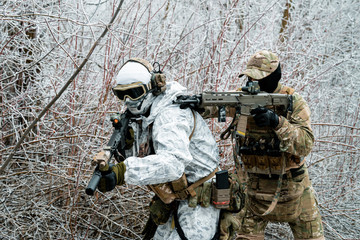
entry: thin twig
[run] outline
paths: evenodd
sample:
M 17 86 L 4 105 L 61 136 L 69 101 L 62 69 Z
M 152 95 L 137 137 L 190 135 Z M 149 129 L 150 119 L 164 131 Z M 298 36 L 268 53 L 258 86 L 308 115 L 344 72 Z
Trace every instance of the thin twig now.
M 60 97 L 77 76 L 85 65 L 101 40 L 106 34 L 120 11 L 122 5 L 124 0 L 121 0 L 116 11 L 108 24 L 101 35 L 95 42 L 88 53 L 84 60 L 62 88 L 58 93 L 43 110 L 39 115 L 31 124 L 26 130 L 22 136 L 19 140 L 14 149 L 9 156 L 0 169 L 0 174 L 2 174 L 7 166 L 9 164 L 17 150 L 21 145 L 25 138 L 34 127 L 36 124 L 45 114 L 50 108 Z

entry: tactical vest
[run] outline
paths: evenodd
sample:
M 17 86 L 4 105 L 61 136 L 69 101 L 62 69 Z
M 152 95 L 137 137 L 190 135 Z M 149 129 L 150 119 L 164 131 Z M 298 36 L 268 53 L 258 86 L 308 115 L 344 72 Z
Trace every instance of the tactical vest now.
M 271 127 L 258 127 L 252 117 L 248 117 L 245 137 L 236 137 L 236 150 L 242 161 L 245 169 L 248 173 L 263 174 L 273 174 L 280 175 L 282 171 L 282 165 L 283 157 L 279 147 L 280 145 L 280 141 L 274 131 Z M 282 106 L 268 106 L 268 108 L 273 110 L 278 116 L 282 116 L 289 119 L 291 113 L 287 113 L 286 109 Z M 286 160 L 285 163 L 287 168 L 291 161 L 300 163 L 300 158 L 289 154 L 285 153 Z M 284 86 L 283 85 L 279 93 L 292 95 L 294 93 L 294 89 Z
M 197 195 L 195 189 L 210 179 L 214 176 L 218 169 L 217 168 L 208 175 L 200 179 L 194 183 L 189 186 L 185 173 L 178 179 L 174 181 L 165 183 L 150 185 L 147 186 L 150 190 L 154 192 L 165 204 L 169 204 L 175 200 L 186 200 L 189 196 L 194 197 Z M 138 157 L 144 157 L 151 154 L 154 154 L 155 152 L 153 148 L 153 143 L 151 138 L 152 134 L 152 123 L 148 128 L 148 138 L 146 142 L 141 144 L 139 148 L 139 152 Z M 189 138 L 190 142 L 196 127 L 196 117 L 194 111 L 192 110 L 193 117 L 194 121 L 194 126 Z

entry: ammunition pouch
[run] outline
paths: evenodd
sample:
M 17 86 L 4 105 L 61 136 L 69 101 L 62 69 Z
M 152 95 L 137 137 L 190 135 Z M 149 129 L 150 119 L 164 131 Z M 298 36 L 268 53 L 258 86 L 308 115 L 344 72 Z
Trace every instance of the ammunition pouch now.
M 300 214 L 302 209 L 300 205 L 301 201 L 301 197 L 305 189 L 310 186 L 310 182 L 306 167 L 304 165 L 298 169 L 293 170 L 294 174 L 289 171 L 283 176 L 284 178 L 282 182 L 281 190 L 279 196 L 274 196 L 277 186 L 279 180 L 275 176 L 269 177 L 268 175 L 256 174 L 249 174 L 247 195 L 249 199 L 248 204 L 253 213 L 260 216 L 268 209 L 275 197 L 278 197 L 278 201 L 276 207 L 268 214 L 261 217 L 269 221 L 290 221 L 296 219 Z
M 186 177 L 184 172 L 181 178 L 172 182 L 162 183 L 163 184 L 150 185 L 149 187 L 165 204 L 169 204 L 173 202 L 175 199 L 180 200 L 184 200 L 188 197 L 189 193 L 187 190 L 188 185 Z
M 212 202 L 215 207 L 215 208 L 222 209 L 226 209 L 229 207 L 230 201 L 230 188 L 224 189 L 217 189 L 214 183 L 212 183 Z
M 212 182 L 205 182 L 200 186 L 195 189 L 196 194 L 197 195 L 193 197 L 191 196 L 188 200 L 188 206 L 192 208 L 194 208 L 198 205 L 199 205 L 206 208 L 210 206 L 211 204 L 212 194 L 211 196 L 212 188 Z
M 212 183 L 212 202 L 215 208 L 221 209 L 232 212 L 238 212 L 244 207 L 245 203 L 245 194 L 242 188 L 242 184 L 236 174 L 231 174 L 229 175 L 229 179 L 230 187 L 227 189 L 218 189 L 216 188 L 214 183 Z
M 249 173 L 252 173 L 268 175 L 280 175 L 282 170 L 282 156 L 270 155 L 246 155 L 242 154 L 241 159 L 244 165 L 245 171 Z M 290 166 L 290 164 L 294 163 L 298 165 L 300 165 L 303 160 L 299 157 L 292 155 L 284 153 L 286 159 L 285 164 L 285 168 L 291 167 Z
M 282 154 L 285 154 L 286 161 L 285 162 L 285 168 L 289 167 L 289 165 L 293 162 L 300 165 L 301 158 L 296 156 L 285 153 L 280 152 L 279 147 L 280 142 L 273 138 L 270 140 L 260 139 L 258 142 L 253 139 L 247 139 L 243 142 L 241 146 L 237 148 L 237 152 L 240 156 L 245 168 L 246 172 L 251 173 L 273 175 L 280 175 L 282 170 Z
M 275 174 L 280 175 L 282 170 L 282 166 L 281 165 L 282 161 L 282 157 L 280 156 L 258 155 L 241 155 L 241 159 L 244 164 L 245 170 L 245 171 L 249 173 L 268 174 Z

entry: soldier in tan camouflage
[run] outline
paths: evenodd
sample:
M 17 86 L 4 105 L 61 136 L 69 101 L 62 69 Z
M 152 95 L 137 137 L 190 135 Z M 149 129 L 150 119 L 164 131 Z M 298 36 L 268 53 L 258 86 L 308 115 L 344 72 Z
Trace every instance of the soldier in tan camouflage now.
M 291 113 L 284 109 L 267 106 L 267 108 L 259 107 L 250 113 L 254 116 L 248 118 L 245 137 L 240 137 L 233 134 L 235 140 L 236 162 L 241 158 L 242 166 L 238 170 L 246 180 L 246 200 L 245 207 L 236 215 L 241 228 L 237 231 L 236 239 L 264 239 L 264 232 L 268 222 L 287 222 L 290 226 L 295 239 L 308 239 L 319 240 L 324 239 L 322 222 L 313 188 L 310 181 L 304 157 L 310 153 L 314 140 L 310 119 L 310 110 L 305 100 L 293 89 L 280 84 L 281 70 L 278 56 L 268 51 L 260 51 L 253 55 L 248 62 L 246 70 L 240 74 L 240 77 L 246 75 L 249 81 L 259 81 L 260 90 L 270 93 L 276 93 L 292 95 L 293 109 Z M 203 117 L 214 117 L 217 109 L 211 108 L 206 108 Z M 233 109 L 227 108 L 227 114 L 234 113 Z M 236 129 L 236 120 L 234 125 Z
M 247 177 L 247 193 L 246 206 L 238 215 L 242 227 L 237 233 L 236 239 L 264 239 L 264 231 L 269 221 L 288 222 L 293 233 L 295 239 L 324 239 L 322 222 L 313 188 L 310 181 L 304 157 L 310 153 L 314 142 L 314 136 L 311 128 L 310 111 L 306 101 L 293 89 L 280 84 L 281 70 L 278 57 L 274 53 L 267 51 L 260 51 L 253 55 L 248 62 L 246 70 L 239 75 L 246 75 L 250 81 L 259 81 L 260 90 L 270 93 L 276 93 L 289 94 L 293 96 L 293 112 L 286 112 L 281 109 L 258 108 L 252 111 L 253 117 L 248 120 L 246 138 L 239 138 L 236 144 L 237 154 L 241 158 Z

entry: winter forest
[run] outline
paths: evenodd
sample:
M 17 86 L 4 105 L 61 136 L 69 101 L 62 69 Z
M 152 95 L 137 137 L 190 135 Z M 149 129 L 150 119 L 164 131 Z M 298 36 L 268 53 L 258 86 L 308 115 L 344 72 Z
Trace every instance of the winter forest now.
M 360 4 L 358 0 L 274 0 L 266 1 L 244 0 L 214 0 L 210 1 L 170 0 L 143 1 L 137 0 L 1 0 L 0 5 L 0 148 L 0 239 L 141 239 L 141 230 L 146 222 L 149 202 L 153 194 L 144 186 L 123 185 L 108 193 L 89 196 L 84 191 L 94 169 L 90 160 L 108 141 L 112 133 L 112 126 L 109 117 L 112 113 L 123 111 L 123 105 L 116 99 L 111 90 L 117 72 L 122 64 L 131 57 L 138 57 L 160 63 L 168 81 L 177 81 L 188 88 L 189 93 L 235 90 L 246 83 L 246 79 L 238 77 L 252 54 L 259 50 L 271 50 L 279 55 L 283 73 L 281 82 L 297 90 L 307 101 L 312 112 L 312 126 L 315 136 L 315 147 L 306 159 L 313 186 L 316 191 L 327 239 L 360 239 L 360 26 Z M 220 140 L 219 135 L 231 120 L 226 123 L 218 123 L 217 119 L 207 120 L 220 149 L 221 168 L 233 169 L 231 142 Z M 266 230 L 266 239 L 294 239 L 287 224 L 270 223 Z

